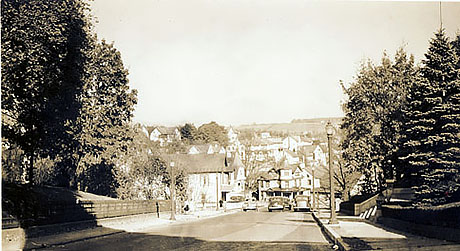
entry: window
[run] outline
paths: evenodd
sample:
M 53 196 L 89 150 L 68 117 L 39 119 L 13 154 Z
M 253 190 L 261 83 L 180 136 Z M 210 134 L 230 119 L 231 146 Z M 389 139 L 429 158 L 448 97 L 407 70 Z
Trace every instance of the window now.
M 281 184 L 281 188 L 287 188 L 287 182 L 286 181 L 282 181 Z

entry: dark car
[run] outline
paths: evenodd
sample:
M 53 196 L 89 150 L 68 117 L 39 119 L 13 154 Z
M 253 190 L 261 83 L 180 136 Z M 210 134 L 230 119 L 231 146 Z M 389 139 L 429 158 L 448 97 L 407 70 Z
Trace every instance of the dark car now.
M 289 198 L 279 196 L 275 196 L 270 198 L 269 199 L 268 211 L 271 212 L 274 210 L 281 210 L 281 211 L 285 209 L 291 210 L 292 209 L 292 205 L 289 199 Z

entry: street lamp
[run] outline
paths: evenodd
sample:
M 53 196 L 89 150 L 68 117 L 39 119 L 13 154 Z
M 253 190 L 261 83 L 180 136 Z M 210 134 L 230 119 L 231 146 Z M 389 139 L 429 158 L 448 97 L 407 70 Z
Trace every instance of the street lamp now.
M 312 166 L 312 185 L 313 201 L 313 210 L 314 212 L 316 208 L 315 204 L 316 206 L 315 193 L 315 178 L 314 174 L 315 168 L 316 167 Z
M 175 209 L 176 211 L 175 202 L 175 176 L 173 172 L 174 166 L 175 164 L 172 160 L 170 163 L 170 171 L 171 181 L 170 185 L 171 203 L 171 213 L 170 220 L 176 220 L 175 215 Z
M 331 212 L 330 217 L 329 224 L 338 224 L 336 217 L 335 208 L 335 198 L 333 182 L 332 160 L 332 137 L 334 133 L 334 128 L 329 120 L 326 126 L 326 130 L 328 141 L 328 151 L 329 159 L 328 161 L 329 165 L 330 195 L 330 206 Z

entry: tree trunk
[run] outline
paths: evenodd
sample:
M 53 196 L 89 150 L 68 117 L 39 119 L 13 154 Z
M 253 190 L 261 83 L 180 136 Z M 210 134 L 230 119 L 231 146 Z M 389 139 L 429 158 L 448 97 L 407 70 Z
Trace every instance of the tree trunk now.
M 30 153 L 29 158 L 29 164 L 27 172 L 28 172 L 28 176 L 29 186 L 33 186 L 34 182 L 34 174 L 33 170 L 34 166 L 34 154 L 33 149 Z

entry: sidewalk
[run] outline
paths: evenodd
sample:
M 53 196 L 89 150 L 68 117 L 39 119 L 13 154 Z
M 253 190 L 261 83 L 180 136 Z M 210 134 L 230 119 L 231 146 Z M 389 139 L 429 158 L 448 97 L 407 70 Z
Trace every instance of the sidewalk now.
M 169 220 L 170 216 L 170 212 L 160 213 L 160 218 L 157 218 L 157 214 L 147 214 L 121 217 L 98 220 L 97 227 L 81 230 L 55 234 L 27 239 L 24 249 L 26 250 L 43 248 L 57 246 L 79 241 L 117 234 L 127 232 L 142 232 L 149 228 L 169 225 L 170 224 L 178 224 L 225 215 L 234 213 L 240 210 L 228 210 L 225 212 L 221 210 L 219 211 L 208 211 L 190 212 L 187 214 L 176 214 L 176 221 Z
M 330 213 L 329 211 L 321 211 L 313 214 L 316 221 L 332 241 L 342 250 L 371 250 L 375 249 L 384 250 L 431 250 L 435 249 L 448 250 L 460 250 L 460 244 L 441 240 L 428 238 L 398 231 L 383 226 L 354 216 L 337 216 L 338 224 L 332 225 L 328 224 Z

